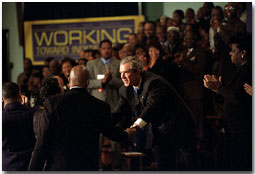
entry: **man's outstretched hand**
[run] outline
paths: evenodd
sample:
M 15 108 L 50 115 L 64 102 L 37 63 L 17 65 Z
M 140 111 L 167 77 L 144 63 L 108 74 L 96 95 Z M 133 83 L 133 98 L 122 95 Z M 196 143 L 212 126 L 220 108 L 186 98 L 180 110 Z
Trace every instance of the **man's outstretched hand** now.
M 135 128 L 128 128 L 124 131 L 128 133 L 129 139 L 130 141 L 134 141 L 133 140 L 137 132 L 137 128 L 133 127 Z

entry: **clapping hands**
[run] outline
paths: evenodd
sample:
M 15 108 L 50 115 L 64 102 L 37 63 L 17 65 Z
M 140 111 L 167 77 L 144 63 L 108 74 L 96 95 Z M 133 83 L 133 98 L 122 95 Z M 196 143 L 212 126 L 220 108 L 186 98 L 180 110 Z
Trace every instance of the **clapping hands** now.
M 243 85 L 246 92 L 247 93 L 252 96 L 252 86 L 246 83 Z
M 209 89 L 210 89 L 215 92 L 218 93 L 218 89 L 221 84 L 222 84 L 221 81 L 221 77 L 218 78 L 214 75 L 204 75 L 204 80 L 203 78 L 204 86 Z
M 109 68 L 107 68 L 105 74 L 104 73 L 104 78 L 102 79 L 102 83 L 105 84 L 112 79 L 112 75 Z

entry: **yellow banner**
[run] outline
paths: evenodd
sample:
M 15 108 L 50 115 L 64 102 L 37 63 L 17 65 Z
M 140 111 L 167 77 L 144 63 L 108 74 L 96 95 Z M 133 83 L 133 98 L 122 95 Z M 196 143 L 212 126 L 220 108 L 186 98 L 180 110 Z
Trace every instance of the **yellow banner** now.
M 51 20 L 29 21 L 24 22 L 25 50 L 25 56 L 32 60 L 33 65 L 43 65 L 43 61 L 48 57 L 54 57 L 60 60 L 64 57 L 71 57 L 76 60 L 79 59 L 79 54 L 81 50 L 92 49 L 98 49 L 101 40 L 108 39 L 112 42 L 114 46 L 121 43 L 126 43 L 128 38 L 131 33 L 136 33 L 138 28 L 139 23 L 144 21 L 144 16 L 122 16 L 118 17 L 111 17 L 89 18 L 73 19 Z

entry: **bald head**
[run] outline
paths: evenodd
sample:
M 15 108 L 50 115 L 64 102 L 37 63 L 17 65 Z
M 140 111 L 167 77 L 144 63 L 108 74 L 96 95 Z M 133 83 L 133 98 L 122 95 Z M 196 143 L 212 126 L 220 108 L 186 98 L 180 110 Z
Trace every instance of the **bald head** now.
M 89 79 L 89 73 L 87 69 L 84 65 L 76 65 L 78 66 L 74 66 L 71 71 L 70 76 L 70 80 L 69 78 L 70 83 L 70 87 L 77 86 L 79 86 L 83 88 L 87 88 Z

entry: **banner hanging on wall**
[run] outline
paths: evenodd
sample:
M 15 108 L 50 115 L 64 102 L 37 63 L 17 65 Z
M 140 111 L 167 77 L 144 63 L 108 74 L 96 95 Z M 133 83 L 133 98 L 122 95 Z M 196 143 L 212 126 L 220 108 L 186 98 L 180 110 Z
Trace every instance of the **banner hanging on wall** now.
M 127 42 L 127 39 L 131 33 L 137 32 L 138 27 L 139 23 L 144 21 L 144 16 L 122 16 L 120 17 L 105 17 L 95 18 L 73 19 L 54 20 L 26 21 L 24 24 L 25 48 L 25 56 L 32 60 L 33 65 L 43 65 L 43 61 L 48 57 L 54 57 L 60 60 L 64 57 L 70 57 L 76 60 L 79 59 L 79 55 L 81 50 L 93 49 L 98 49 L 101 40 L 108 39 L 115 45 Z

